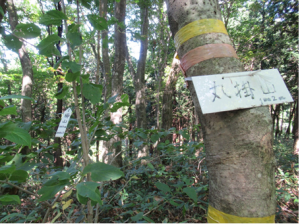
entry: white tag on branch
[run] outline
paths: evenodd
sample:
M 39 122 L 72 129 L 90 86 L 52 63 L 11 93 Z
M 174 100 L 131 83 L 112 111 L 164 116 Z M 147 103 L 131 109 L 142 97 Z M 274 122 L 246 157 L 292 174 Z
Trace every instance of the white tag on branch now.
M 63 114 L 63 115 L 58 128 L 56 133 L 55 137 L 63 137 L 65 132 L 70 118 L 72 113 L 72 111 L 69 107 Z

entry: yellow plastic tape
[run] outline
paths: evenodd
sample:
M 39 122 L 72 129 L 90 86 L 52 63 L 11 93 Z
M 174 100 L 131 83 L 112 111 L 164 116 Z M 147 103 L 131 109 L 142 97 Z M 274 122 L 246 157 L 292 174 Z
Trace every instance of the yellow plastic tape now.
M 196 36 L 208 33 L 223 33 L 227 35 L 228 35 L 224 24 L 221 20 L 215 19 L 203 19 L 201 20 L 197 20 L 188 24 L 180 29 L 175 35 L 174 40 L 176 49 L 178 50 L 178 49 L 183 43 L 192 38 Z
M 275 223 L 275 214 L 270 216 L 264 217 L 251 218 L 249 217 L 241 217 L 228 214 L 227 214 L 216 209 L 209 205 L 208 210 L 208 218 L 207 216 L 208 223 Z

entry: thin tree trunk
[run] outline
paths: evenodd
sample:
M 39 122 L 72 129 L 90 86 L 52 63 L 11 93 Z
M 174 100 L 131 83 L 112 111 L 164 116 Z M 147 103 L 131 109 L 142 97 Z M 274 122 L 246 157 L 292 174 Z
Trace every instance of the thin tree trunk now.
M 294 100 L 296 101 L 297 105 L 295 114 L 293 130 L 294 144 L 294 154 L 299 154 L 299 101 L 298 99 Z
M 26 50 L 24 43 L 21 48 L 18 50 L 18 54 L 21 64 L 23 76 L 22 81 L 22 95 L 25 96 L 31 97 L 32 93 L 33 77 L 33 73 L 32 64 L 29 55 Z M 15 6 L 13 0 L 7 0 L 7 9 L 9 16 L 9 22 L 12 31 L 15 29 L 18 24 L 18 18 Z M 22 99 L 21 102 L 22 121 L 24 122 L 28 122 L 32 121 L 32 109 L 31 100 Z M 22 154 L 27 154 L 31 151 L 29 147 L 25 147 L 21 150 Z
M 175 92 L 176 84 L 178 78 L 179 72 L 180 74 L 179 60 L 174 57 L 173 60 L 171 70 L 168 76 L 168 78 L 166 82 L 165 87 L 163 94 L 162 101 L 162 106 L 161 117 L 162 115 L 161 124 L 161 128 L 165 130 L 169 130 L 172 126 L 173 118 L 173 96 Z M 172 135 L 170 135 L 163 139 L 162 138 L 162 142 L 164 142 L 168 139 L 171 144 L 172 140 Z
M 275 164 L 275 160 L 272 147 L 273 142 L 272 125 L 272 120 L 269 112 L 268 107 L 262 107 L 240 110 L 208 114 L 203 115 L 192 82 L 189 82 L 189 88 L 203 129 L 206 154 L 206 159 L 209 175 L 209 208 L 208 215 L 210 216 L 213 209 L 217 210 L 218 214 L 221 212 L 239 217 L 249 217 L 254 218 L 271 216 L 271 219 L 275 218 L 276 202 L 274 172 Z M 179 29 L 188 24 L 197 20 L 209 18 L 217 19 L 221 20 L 220 10 L 217 1 L 209 0 L 182 1 L 166 0 L 167 4 L 170 27 L 174 36 Z M 200 62 L 189 69 L 186 74 L 188 77 L 204 75 L 237 72 L 243 71 L 243 67 L 240 61 L 235 58 L 214 58 Z M 229 36 L 222 33 L 209 33 L 194 37 L 182 44 L 178 51 L 179 58 L 194 48 L 207 44 L 224 43 L 231 44 Z
M 114 44 L 115 52 L 114 65 L 112 73 L 112 96 L 118 95 L 117 101 L 121 101 L 121 96 L 123 92 L 123 77 L 125 65 L 126 43 L 126 38 L 125 29 L 116 23 L 115 28 L 115 39 Z M 122 167 L 122 159 L 121 146 L 122 146 L 120 137 L 114 136 L 108 149 L 109 151 L 114 153 L 106 157 L 106 162 L 113 165 L 117 167 Z M 115 16 L 119 23 L 123 23 L 125 25 L 126 1 L 127 0 L 120 0 L 119 2 L 115 2 Z M 120 124 L 122 121 L 122 107 L 116 112 L 111 114 L 111 121 L 115 124 Z

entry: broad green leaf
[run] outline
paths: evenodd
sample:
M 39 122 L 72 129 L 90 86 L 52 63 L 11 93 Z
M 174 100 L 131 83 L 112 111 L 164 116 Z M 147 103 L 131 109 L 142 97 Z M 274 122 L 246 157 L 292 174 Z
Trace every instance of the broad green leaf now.
M 15 127 L 15 129 L 11 132 L 7 134 L 4 138 L 8 140 L 17 144 L 19 144 L 25 146 L 31 146 L 31 137 L 29 133 L 25 130 L 21 128 L 17 127 Z
M 69 25 L 68 28 L 68 33 L 75 33 L 79 31 L 80 25 L 78 24 L 72 23 L 74 24 Z
M 21 165 L 22 163 L 22 158 L 23 158 L 22 154 L 18 153 L 17 152 L 15 156 L 14 154 L 14 157 L 5 165 L 11 165 L 13 164 L 17 166 L 17 167 Z
M 183 189 L 183 193 L 184 191 L 190 198 L 194 200 L 195 203 L 197 203 L 197 194 L 194 188 L 188 187 L 187 187 Z
M 151 141 L 154 143 L 158 141 L 159 139 L 159 135 L 157 134 L 152 134 L 151 137 Z
M 67 19 L 67 17 L 63 12 L 56 10 L 50 10 L 40 17 L 39 23 L 47 26 L 50 25 L 55 25 L 60 26 L 62 24 L 62 20 Z
M 57 179 L 59 180 L 66 180 L 70 179 L 70 177 L 69 173 L 61 171 L 57 171 L 59 172 L 56 172 L 52 174 L 51 175 L 51 176 L 59 178 Z
M 85 167 L 83 171 L 83 175 L 88 174 L 86 173 L 91 173 L 91 177 L 93 181 L 106 181 L 119 179 L 120 177 L 124 175 L 124 173 L 118 168 L 114 166 L 106 164 L 101 162 L 97 162 L 97 163 L 90 164 Z
M 137 135 L 142 138 L 145 139 L 147 139 L 147 134 L 146 134 L 142 132 L 138 132 Z
M 167 185 L 163 183 L 157 182 L 155 185 L 158 189 L 164 192 L 164 193 L 171 192 L 171 190 L 168 185 Z
M 54 54 L 55 55 L 59 55 L 60 53 L 54 45 L 55 44 L 59 43 L 57 42 L 64 40 L 58 36 L 59 35 L 53 34 L 48 36 L 40 42 L 37 46 L 41 55 L 46 55 L 44 56 L 50 57 Z
M 143 215 L 143 212 L 141 212 L 136 215 L 132 217 L 131 216 L 132 221 L 137 222 L 142 219 Z
M 80 0 L 83 6 L 89 9 L 91 8 L 92 4 L 92 2 L 95 0 Z
M 5 115 L 17 115 L 16 106 L 12 105 L 7 107 L 6 107 L 1 110 L 0 111 L 0 115 L 4 116 Z
M 15 29 L 13 33 L 17 36 L 23 38 L 34 38 L 39 36 L 41 32 L 40 28 L 34 24 L 32 23 L 28 23 L 30 24 L 18 24 Z
M 60 181 L 55 178 L 51 178 L 55 181 L 51 181 L 51 184 L 47 185 L 46 186 L 46 182 L 44 185 L 37 193 L 42 195 L 38 201 L 44 201 L 52 198 L 56 195 L 55 194 L 62 190 L 65 186 L 69 184 L 69 181 L 67 180 Z M 47 184 L 49 182 L 48 180 Z
M 116 101 L 117 95 L 110 97 L 107 102 L 108 104 L 112 104 Z
M 79 77 L 80 76 L 80 72 L 75 72 L 77 73 L 67 73 L 65 79 L 66 81 L 71 82 L 76 80 L 78 76 Z
M 27 99 L 33 101 L 34 101 L 34 99 L 30 97 L 26 96 L 18 95 L 9 95 L 7 96 L 1 97 L 0 100 L 11 99 Z
M 75 48 L 73 47 L 78 46 L 82 44 L 82 38 L 80 33 L 78 32 L 72 33 L 68 32 L 66 36 L 69 40 L 71 44 L 71 48 Z
M 15 124 L 11 122 L 6 122 L 4 123 L 0 123 L 0 138 L 2 138 L 9 134 L 13 132 L 13 130 L 17 127 L 16 124 Z
M 80 71 L 81 69 L 81 65 L 76 63 L 77 62 L 70 61 L 72 62 L 63 61 L 62 63 L 62 67 L 63 69 L 67 69 L 68 68 L 72 70 L 72 73 L 76 73 Z
M 91 200 L 100 203 L 98 204 L 102 204 L 102 202 L 101 198 L 98 193 L 95 192 L 98 191 L 99 191 L 97 187 L 101 184 L 93 182 L 83 182 L 78 184 L 77 184 L 76 188 L 78 192 L 78 194 L 82 196 L 83 197 L 87 197 L 91 199 Z
M 139 147 L 145 142 L 142 141 L 134 141 L 133 145 L 134 143 L 134 146 Z
M 155 221 L 145 216 L 141 217 L 144 219 L 149 223 L 155 223 Z
M 53 68 L 56 69 L 60 66 L 61 62 L 67 59 L 69 59 L 69 56 L 64 56 L 60 58 L 58 62 L 57 60 L 57 62 L 54 66 Z
M 54 97 L 58 99 L 62 99 L 67 95 L 69 88 L 68 86 L 63 86 L 63 87 L 59 92 L 54 95 Z
M 88 200 L 88 197 L 84 197 L 79 194 L 77 190 L 76 192 L 76 196 L 78 201 L 82 204 L 87 204 Z
M 91 15 L 87 15 L 89 21 L 93 27 L 97 30 L 108 30 L 108 26 L 107 22 L 104 18 L 94 14 L 89 14 Z
M 147 164 L 147 165 L 150 169 L 154 170 L 155 169 L 153 165 L 150 163 Z
M 120 108 L 124 106 L 130 106 L 129 102 L 129 98 L 127 94 L 123 94 L 121 97 L 121 101 L 123 102 L 118 102 L 113 104 L 113 106 L 110 110 L 111 112 L 115 112 Z
M 20 39 L 12 35 L 7 35 L 3 38 L 5 46 L 9 49 L 17 53 L 18 53 L 18 50 L 22 47 L 23 43 L 19 40 Z
M 15 170 L 12 174 L 9 179 L 11 181 L 18 181 L 19 183 L 26 182 L 26 181 L 28 177 L 28 173 L 26 171 L 22 170 Z
M 83 94 L 85 98 L 89 99 L 93 104 L 97 104 L 101 99 L 102 89 L 103 89 L 102 85 L 98 85 L 89 83 L 84 83 L 86 84 L 83 84 L 82 94 Z
M 16 167 L 14 164 L 12 165 L 7 165 L 0 167 L 0 173 L 5 174 L 11 174 L 15 171 Z
M 181 130 L 178 132 L 187 140 L 189 140 L 189 136 L 190 138 L 188 131 L 185 129 Z
M 0 203 L 5 205 L 10 204 L 21 204 L 21 203 L 20 199 L 18 195 L 2 195 L 4 196 L 0 196 Z

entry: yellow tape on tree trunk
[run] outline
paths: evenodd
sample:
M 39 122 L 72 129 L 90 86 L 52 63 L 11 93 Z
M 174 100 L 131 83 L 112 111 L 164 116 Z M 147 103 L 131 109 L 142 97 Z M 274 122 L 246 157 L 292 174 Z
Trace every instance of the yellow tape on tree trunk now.
M 177 50 L 183 43 L 192 38 L 196 36 L 208 33 L 223 33 L 227 35 L 228 35 L 224 24 L 221 20 L 215 19 L 204 19 L 200 20 L 197 20 L 188 24 L 180 29 L 176 34 L 174 38 L 175 46 Z
M 227 214 L 216 209 L 209 205 L 208 210 L 208 218 L 207 216 L 208 223 L 275 223 L 275 214 L 270 216 L 264 217 L 258 217 L 254 218 L 246 217 L 241 217 L 228 214 Z

